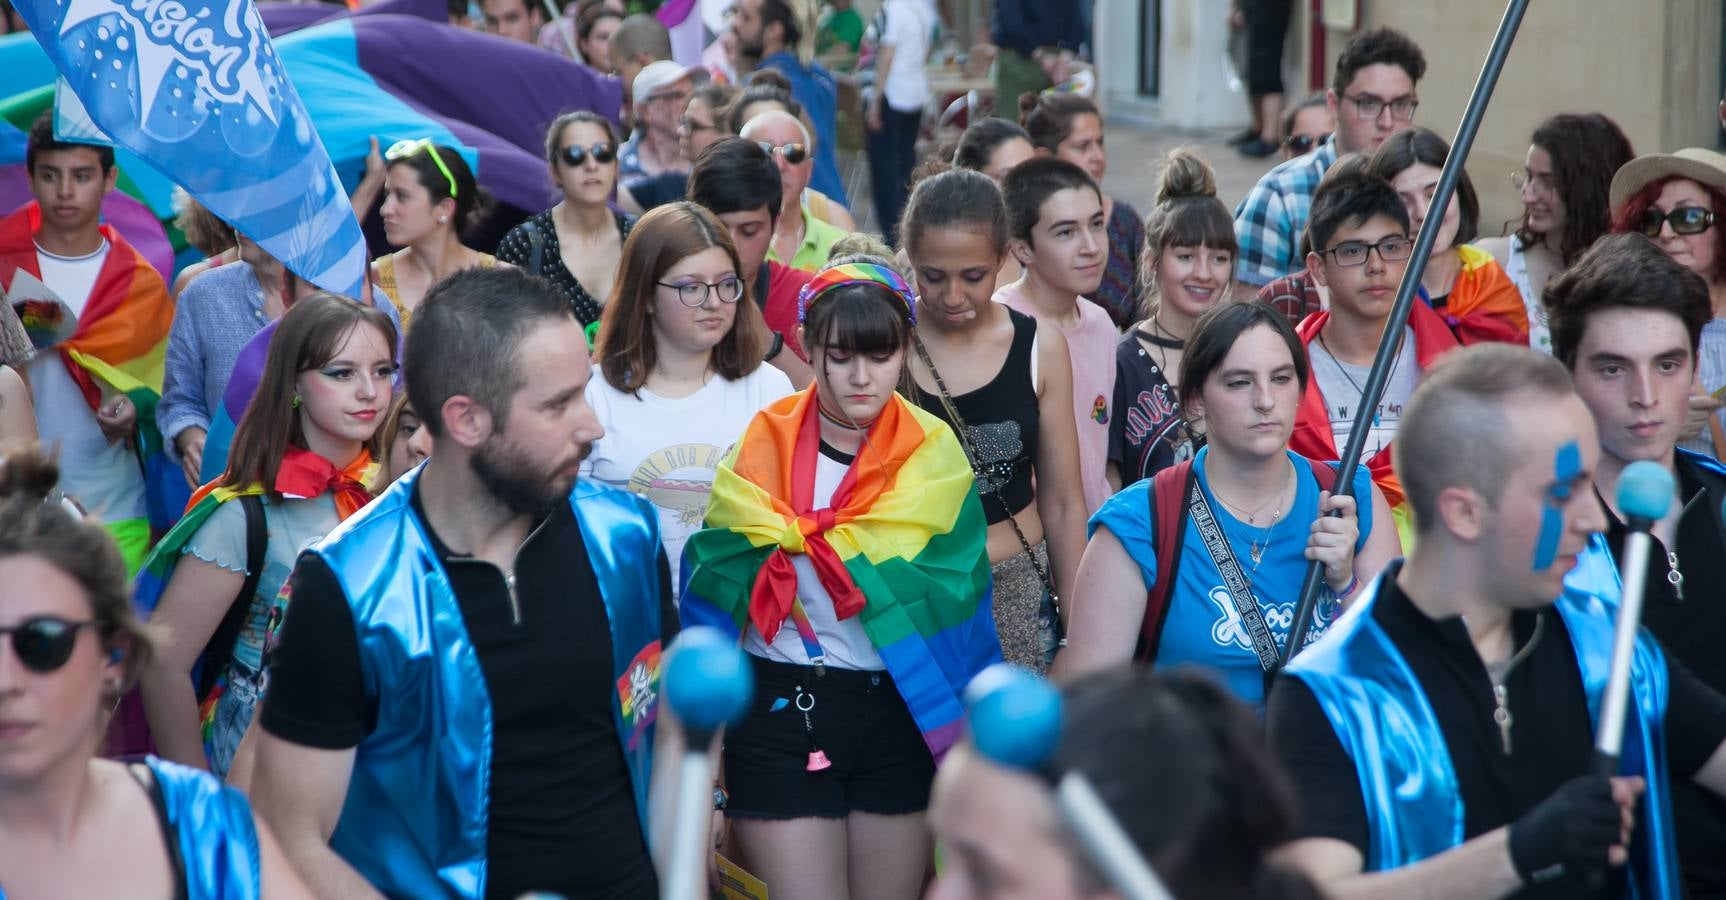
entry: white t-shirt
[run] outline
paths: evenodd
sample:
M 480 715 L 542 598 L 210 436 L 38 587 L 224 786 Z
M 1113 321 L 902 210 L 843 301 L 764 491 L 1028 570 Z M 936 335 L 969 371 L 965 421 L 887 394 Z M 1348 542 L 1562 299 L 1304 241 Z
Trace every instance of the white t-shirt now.
M 879 45 L 895 47 L 894 55 L 888 70 L 884 93 L 886 104 L 902 113 L 922 110 L 929 96 L 926 67 L 934 25 L 933 12 L 924 0 L 886 0 L 873 23 Z
M 72 378 L 60 353 L 41 353 L 27 365 L 40 438 L 45 448 L 58 448 L 62 490 L 107 523 L 146 516 L 144 484 L 140 463 L 127 440 L 109 444 L 80 388 Z M 43 284 L 59 298 L 63 319 L 58 331 L 69 336 L 83 312 L 110 248 L 105 240 L 99 250 L 85 257 L 62 257 L 36 248 Z
M 1324 399 L 1336 446 L 1340 454 L 1350 435 L 1370 366 L 1354 366 L 1337 360 L 1316 340 L 1308 345 L 1312 374 Z M 1415 344 L 1412 327 L 1407 327 L 1396 359 L 1392 366 L 1375 420 L 1363 450 L 1363 459 L 1370 459 L 1393 440 L 1405 407 L 1419 380 L 1420 368 L 1414 348 Z
M 797 576 L 797 592 L 825 657 L 825 665 L 840 669 L 872 671 L 884 670 L 885 665 L 861 623 L 861 613 L 841 621 L 837 617 L 832 600 L 806 554 L 795 554 L 791 557 Z M 793 622 L 788 617 L 769 646 L 753 624 L 746 631 L 742 646 L 747 653 L 773 661 L 809 666 L 810 657 Z M 823 446 L 817 457 L 816 477 L 812 497 L 812 509 L 829 507 L 833 493 L 851 465 L 829 456 L 829 448 Z
M 659 512 L 662 541 L 670 564 L 674 591 L 679 587 L 680 555 L 687 538 L 702 525 L 716 467 L 759 410 L 794 391 L 788 379 L 780 370 L 764 364 L 742 379 L 732 381 L 716 376 L 694 394 L 678 399 L 666 399 L 644 389 L 635 397 L 611 386 L 595 364 L 587 395 L 605 431 L 582 466 L 581 475 L 612 487 L 629 490 L 652 502 Z

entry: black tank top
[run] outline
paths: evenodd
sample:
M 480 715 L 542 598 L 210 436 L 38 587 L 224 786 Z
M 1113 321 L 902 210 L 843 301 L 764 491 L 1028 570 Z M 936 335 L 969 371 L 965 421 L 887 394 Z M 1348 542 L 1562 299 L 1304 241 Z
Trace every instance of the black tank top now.
M 951 398 L 968 431 L 969 442 L 979 458 L 974 462 L 978 475 L 977 488 L 988 524 L 995 524 L 1026 508 L 1034 500 L 1033 471 L 1038 447 L 1039 411 L 1031 368 L 1037 325 L 1035 320 L 1014 310 L 1008 310 L 1014 334 L 1007 358 L 992 380 L 978 389 Z M 918 405 L 955 427 L 938 395 L 919 389 Z

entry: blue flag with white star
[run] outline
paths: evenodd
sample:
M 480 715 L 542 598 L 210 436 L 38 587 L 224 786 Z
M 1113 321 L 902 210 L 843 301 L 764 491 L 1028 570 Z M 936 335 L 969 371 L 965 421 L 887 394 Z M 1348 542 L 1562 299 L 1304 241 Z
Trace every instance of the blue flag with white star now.
M 14 5 L 97 126 L 117 144 L 140 156 L 307 281 L 340 294 L 359 297 L 367 262 L 364 240 L 345 192 L 251 0 L 14 0 Z

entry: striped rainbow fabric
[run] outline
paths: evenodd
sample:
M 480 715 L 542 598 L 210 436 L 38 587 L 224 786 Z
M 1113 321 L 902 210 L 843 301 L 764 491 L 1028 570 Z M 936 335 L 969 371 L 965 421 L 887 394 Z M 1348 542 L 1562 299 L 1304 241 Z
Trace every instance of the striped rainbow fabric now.
M 796 581 L 788 556 L 808 553 L 842 618 L 855 613 L 881 656 L 937 761 L 956 740 L 964 723 L 960 694 L 973 675 L 1002 658 L 993 623 L 986 526 L 971 470 L 956 437 L 944 423 L 895 395 L 867 433 L 867 443 L 835 491 L 831 510 L 810 511 L 819 441 L 814 387 L 776 402 L 758 413 L 716 473 L 704 529 L 690 537 L 683 554 L 682 620 L 686 625 L 707 624 L 739 635 L 747 622 L 770 640 L 789 614 Z

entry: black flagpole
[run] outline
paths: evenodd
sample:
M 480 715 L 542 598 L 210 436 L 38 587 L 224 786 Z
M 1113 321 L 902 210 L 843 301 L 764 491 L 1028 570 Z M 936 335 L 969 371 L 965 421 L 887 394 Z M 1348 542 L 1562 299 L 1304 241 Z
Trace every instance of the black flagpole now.
M 1530 0 L 1510 0 L 1473 90 L 1429 207 L 1440 212 L 1428 215 L 1414 247 L 1364 386 L 1349 439 L 1340 458 L 1340 471 L 1345 474 L 1336 480 L 1334 494 L 1347 495 L 1352 489 L 1353 479 L 1346 474 L 1353 472 L 1362 455 L 1374 413 L 1382 397 L 1392 363 L 1432 249 L 1486 109 Z M 1309 563 L 1289 634 L 1278 668 L 1291 660 L 1305 642 L 1322 582 L 1323 564 L 1315 560 Z

